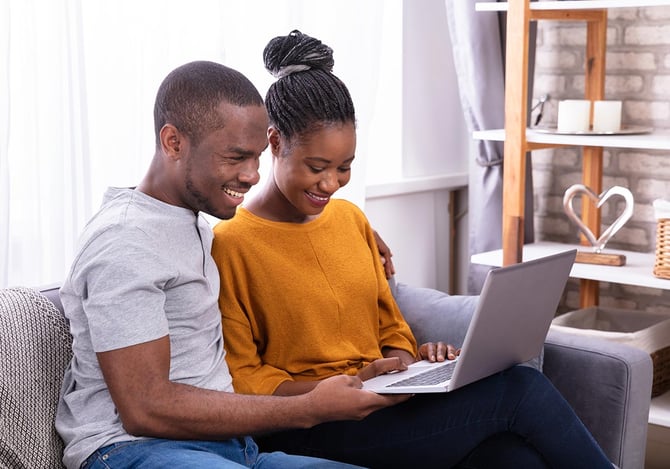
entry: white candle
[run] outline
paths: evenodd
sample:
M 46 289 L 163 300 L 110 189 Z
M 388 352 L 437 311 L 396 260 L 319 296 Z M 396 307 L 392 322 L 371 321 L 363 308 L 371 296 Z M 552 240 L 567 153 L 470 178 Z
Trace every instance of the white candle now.
M 558 102 L 558 111 L 557 130 L 563 132 L 585 132 L 589 130 L 590 108 L 591 104 L 589 100 L 563 100 Z
M 594 101 L 593 128 L 594 132 L 618 132 L 621 128 L 622 101 Z

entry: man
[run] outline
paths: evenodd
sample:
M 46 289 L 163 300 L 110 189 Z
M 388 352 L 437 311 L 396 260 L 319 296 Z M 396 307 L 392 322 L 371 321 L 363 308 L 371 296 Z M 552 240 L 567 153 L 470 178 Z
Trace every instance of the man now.
M 61 289 L 61 297 L 74 339 L 72 360 L 65 377 L 55 425 L 66 443 L 64 462 L 68 468 L 125 467 L 280 467 L 327 467 L 336 463 L 275 453 L 260 454 L 250 435 L 291 428 L 306 428 L 322 422 L 345 419 L 361 419 L 377 409 L 398 403 L 408 397 L 382 396 L 360 390 L 360 379 L 341 375 L 324 381 L 311 392 L 297 397 L 250 396 L 234 394 L 224 355 L 218 300 L 219 273 L 210 255 L 212 232 L 200 211 L 224 219 L 232 217 L 250 187 L 259 181 L 258 161 L 267 144 L 268 117 L 260 94 L 247 78 L 235 70 L 210 62 L 192 62 L 172 71 L 159 87 L 154 110 L 156 150 L 146 176 L 136 188 L 108 189 L 101 211 L 86 225 L 70 272 Z M 375 363 L 372 374 L 402 368 L 396 359 Z

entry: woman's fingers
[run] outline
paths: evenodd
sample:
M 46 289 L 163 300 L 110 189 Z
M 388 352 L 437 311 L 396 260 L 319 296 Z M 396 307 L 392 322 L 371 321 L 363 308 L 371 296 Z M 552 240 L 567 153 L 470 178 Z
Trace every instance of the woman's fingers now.
M 439 341 L 438 343 L 430 342 L 422 344 L 419 350 L 419 354 L 420 358 L 433 362 L 437 361 L 440 362 L 446 359 L 453 360 L 460 354 L 460 349 L 450 344 Z

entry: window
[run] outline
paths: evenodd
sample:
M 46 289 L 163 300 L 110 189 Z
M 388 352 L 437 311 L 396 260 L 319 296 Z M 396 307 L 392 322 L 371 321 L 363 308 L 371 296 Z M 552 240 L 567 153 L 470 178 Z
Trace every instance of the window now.
M 403 3 L 380 0 L 247 0 L 239 3 L 214 0 L 159 0 L 100 2 L 81 0 L 7 0 L 0 3 L 0 151 L 0 287 L 15 285 L 43 285 L 63 280 L 70 265 L 79 233 L 98 207 L 106 186 L 135 186 L 143 176 L 154 151 L 153 102 L 159 83 L 170 70 L 188 61 L 205 59 L 221 62 L 245 73 L 263 94 L 273 79 L 263 68 L 262 50 L 270 38 L 298 29 L 321 39 L 335 49 L 335 73 L 348 85 L 357 108 L 358 128 L 357 158 L 351 184 L 339 194 L 363 205 L 366 181 L 402 177 L 402 93 Z M 269 157 L 264 157 L 260 176 L 267 172 Z M 443 4 L 443 0 L 430 0 L 433 5 Z

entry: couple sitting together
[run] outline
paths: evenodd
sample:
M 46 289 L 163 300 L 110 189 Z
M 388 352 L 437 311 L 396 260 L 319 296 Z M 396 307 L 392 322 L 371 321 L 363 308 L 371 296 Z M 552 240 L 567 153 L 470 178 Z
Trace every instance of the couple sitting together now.
M 79 252 L 60 294 L 74 335 L 74 356 L 65 378 L 56 425 L 66 444 L 64 461 L 69 468 L 148 467 L 365 467 L 596 468 L 613 467 L 580 420 L 544 375 L 532 367 L 516 366 L 448 394 L 380 395 L 360 389 L 362 381 L 379 374 L 402 369 L 421 358 L 436 361 L 455 358 L 459 349 L 439 341 L 418 345 L 402 313 L 404 284 L 394 297 L 388 278 L 393 270 L 389 252 L 356 205 L 331 197 L 350 180 L 356 149 L 356 118 L 348 88 L 334 75 L 332 50 L 316 39 L 295 31 L 269 42 L 264 52 L 265 66 L 276 78 L 263 101 L 255 87 L 240 73 L 212 62 L 192 62 L 171 72 L 158 90 L 155 109 L 156 152 L 146 176 L 135 189 L 109 189 L 101 212 L 85 227 Z M 269 144 L 273 166 L 260 192 L 241 208 L 245 193 L 259 181 L 258 159 Z M 476 297 L 456 297 L 454 302 L 472 310 Z M 223 220 L 211 230 L 200 211 Z M 410 296 L 441 295 L 431 290 L 415 290 Z

